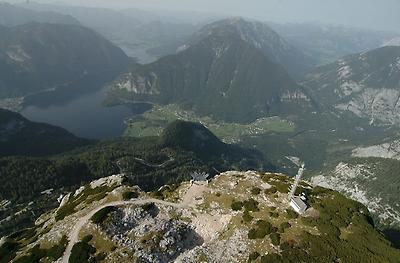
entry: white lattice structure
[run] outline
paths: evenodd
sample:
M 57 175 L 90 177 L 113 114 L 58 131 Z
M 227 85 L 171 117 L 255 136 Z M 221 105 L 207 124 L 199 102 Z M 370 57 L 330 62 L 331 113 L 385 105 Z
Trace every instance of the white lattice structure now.
M 307 208 L 307 206 L 300 197 L 296 196 L 295 195 L 296 190 L 304 173 L 305 167 L 304 162 L 299 169 L 294 182 L 289 193 L 288 198 L 290 206 L 298 213 L 300 214 L 304 213 Z
M 288 199 L 291 200 L 293 198 L 299 183 L 303 174 L 305 169 L 305 165 L 303 163 L 302 165 L 298 171 L 297 175 L 296 175 L 294 184 L 292 185 L 291 190 L 289 194 Z

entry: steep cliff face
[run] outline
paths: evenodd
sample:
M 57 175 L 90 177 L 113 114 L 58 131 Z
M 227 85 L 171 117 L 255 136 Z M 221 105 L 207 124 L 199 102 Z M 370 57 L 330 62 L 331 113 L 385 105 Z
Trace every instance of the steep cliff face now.
M 372 157 L 391 159 L 398 160 L 400 161 L 400 139 L 398 138 L 390 138 L 392 139 L 387 139 L 383 142 L 379 144 L 375 145 L 367 146 L 361 146 L 357 148 L 352 151 L 352 156 L 355 157 L 365 158 Z
M 324 66 L 318 68 L 308 75 L 303 83 L 316 98 L 326 106 L 335 108 L 338 112 L 349 112 L 360 118 L 365 118 L 369 119 L 370 123 L 376 125 L 385 125 L 400 124 L 400 47 L 385 47 L 368 52 L 346 57 L 334 63 Z

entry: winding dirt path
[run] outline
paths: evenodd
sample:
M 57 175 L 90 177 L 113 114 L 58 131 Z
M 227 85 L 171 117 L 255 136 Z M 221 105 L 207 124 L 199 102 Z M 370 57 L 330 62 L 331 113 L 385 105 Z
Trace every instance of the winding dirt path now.
M 87 215 L 79 219 L 79 220 L 74 226 L 71 232 L 69 233 L 68 238 L 69 242 L 64 253 L 63 257 L 58 262 L 64 263 L 68 263 L 71 253 L 73 247 L 79 240 L 79 234 L 81 230 L 88 222 L 93 215 L 102 209 L 106 207 L 114 206 L 137 205 L 142 205 L 150 203 L 154 203 L 163 205 L 170 206 L 177 208 L 185 208 L 189 204 L 183 203 L 173 203 L 161 200 L 155 199 L 138 199 L 130 201 L 117 201 L 103 204 L 90 211 Z

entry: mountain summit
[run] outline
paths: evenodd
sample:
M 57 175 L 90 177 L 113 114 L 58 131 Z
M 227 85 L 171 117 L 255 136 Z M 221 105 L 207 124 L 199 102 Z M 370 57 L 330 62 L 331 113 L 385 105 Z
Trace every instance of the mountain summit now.
M 211 116 L 228 121 L 248 122 L 263 116 L 297 113 L 300 108 L 311 106 L 310 98 L 302 88 L 294 82 L 284 68 L 267 57 L 261 50 L 244 40 L 238 32 L 213 30 L 208 34 L 199 34 L 196 42 L 177 54 L 164 57 L 153 63 L 146 65 L 135 65 L 126 73 L 120 76 L 112 86 L 108 99 L 108 103 L 125 103 L 129 101 L 142 101 L 163 104 L 177 103 L 185 107 L 189 107 L 199 114 Z
M 20 231 L 5 238 L 2 253 L 3 259 L 14 262 L 33 262 L 37 261 L 56 262 L 134 262 L 177 263 L 218 262 L 222 263 L 241 262 L 380 262 L 396 263 L 400 253 L 383 238 L 369 221 L 370 217 L 368 210 L 362 205 L 346 198 L 337 192 L 319 187 L 313 187 L 305 182 L 301 182 L 300 190 L 307 193 L 308 210 L 303 214 L 299 215 L 288 206 L 287 194 L 293 181 L 285 176 L 271 173 L 229 171 L 219 174 L 208 181 L 184 182 L 180 184 L 164 186 L 151 193 L 142 192 L 137 186 L 132 186 L 122 174 L 99 179 L 64 196 L 58 208 L 42 215 L 32 228 Z
M 262 51 L 263 54 L 273 62 L 281 65 L 289 72 L 292 77 L 297 77 L 313 66 L 312 60 L 299 50 L 290 44 L 283 38 L 265 23 L 257 21 L 248 21 L 240 17 L 234 17 L 218 21 L 207 25 L 193 35 L 189 41 L 188 45 L 192 45 L 209 35 L 219 35 L 234 34 L 240 37 L 244 41 Z

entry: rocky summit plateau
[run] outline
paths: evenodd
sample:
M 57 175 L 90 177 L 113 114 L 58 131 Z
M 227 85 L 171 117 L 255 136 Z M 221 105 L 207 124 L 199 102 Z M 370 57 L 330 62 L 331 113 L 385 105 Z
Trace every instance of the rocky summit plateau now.
M 7 248 L 11 253 L 3 255 L 2 260 L 14 262 L 215 262 L 317 262 L 312 259 L 317 257 L 320 262 L 355 262 L 354 259 L 363 259 L 363 262 L 396 262 L 400 255 L 374 228 L 371 222 L 369 213 L 364 205 L 346 198 L 335 191 L 313 186 L 301 181 L 296 194 L 306 196 L 307 210 L 302 214 L 298 214 L 289 206 L 288 195 L 293 180 L 283 174 L 269 173 L 229 171 L 216 175 L 213 179 L 185 182 L 174 185 L 166 185 L 153 192 L 144 192 L 137 186 L 131 185 L 125 175 L 116 175 L 99 179 L 60 198 L 60 207 L 38 218 L 34 227 L 13 234 L 1 240 L 1 249 Z

